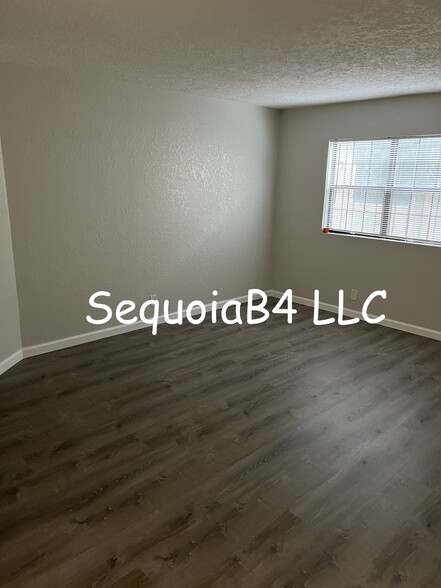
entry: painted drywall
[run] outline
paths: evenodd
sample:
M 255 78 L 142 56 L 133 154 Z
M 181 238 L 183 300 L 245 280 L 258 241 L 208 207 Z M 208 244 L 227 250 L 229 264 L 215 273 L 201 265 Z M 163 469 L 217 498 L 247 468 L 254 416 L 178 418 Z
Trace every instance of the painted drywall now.
M 7 194 L 4 171 L 1 142 L 0 143 L 0 371 L 2 363 L 12 355 L 21 350 L 21 343 L 20 322 L 13 253 Z
M 130 298 L 139 305 L 154 293 L 160 298 L 211 301 L 213 288 L 219 290 L 219 299 L 242 295 L 251 287 L 268 287 L 278 113 L 262 107 L 149 89 L 140 83 L 112 81 L 27 67 L 0 65 L 0 130 L 3 140 L 21 317 L 23 344 L 27 346 L 95 330 L 84 318 L 90 313 L 89 296 L 100 289 L 112 292 L 111 304 Z
M 366 295 L 377 289 L 387 289 L 388 299 L 372 307 L 373 311 L 380 313 L 384 311 L 388 318 L 436 330 L 441 330 L 441 248 L 321 234 L 321 226 L 327 159 L 328 140 L 336 138 L 352 138 L 434 134 L 441 133 L 441 94 L 429 96 L 408 97 L 286 110 L 282 114 L 279 152 L 278 189 L 276 209 L 273 279 L 274 288 L 281 290 L 291 287 L 299 297 L 312 298 L 314 289 L 319 288 L 323 302 L 337 304 L 338 289 L 342 287 L 349 296 L 351 288 L 359 289 L 359 299 L 355 302 L 348 300 L 346 306 L 359 311 Z

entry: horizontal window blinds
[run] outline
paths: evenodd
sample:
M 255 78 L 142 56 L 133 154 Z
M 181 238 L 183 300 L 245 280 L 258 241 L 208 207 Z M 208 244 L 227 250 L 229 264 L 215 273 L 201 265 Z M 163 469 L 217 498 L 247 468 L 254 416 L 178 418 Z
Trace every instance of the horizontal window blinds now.
M 441 245 L 441 136 L 426 137 L 349 140 L 331 141 L 329 145 L 328 166 L 323 227 L 326 231 L 373 236 L 382 238 Z

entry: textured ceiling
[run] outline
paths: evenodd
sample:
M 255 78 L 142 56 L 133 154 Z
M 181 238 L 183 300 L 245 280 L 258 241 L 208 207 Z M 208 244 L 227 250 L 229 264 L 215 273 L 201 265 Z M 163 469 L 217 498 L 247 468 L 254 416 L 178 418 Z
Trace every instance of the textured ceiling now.
M 0 0 L 0 61 L 104 72 L 126 78 L 139 78 L 154 86 L 278 107 L 333 102 L 407 94 L 441 91 L 441 0 Z

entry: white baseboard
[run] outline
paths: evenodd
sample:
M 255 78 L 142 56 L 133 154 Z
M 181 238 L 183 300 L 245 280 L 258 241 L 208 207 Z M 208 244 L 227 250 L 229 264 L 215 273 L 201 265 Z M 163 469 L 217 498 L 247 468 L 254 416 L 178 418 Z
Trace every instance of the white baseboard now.
M 283 295 L 283 292 L 270 289 L 271 290 L 266 290 L 266 293 L 268 297 L 272 297 L 279 298 Z M 294 297 L 293 298 L 294 300 Z
M 151 328 L 151 326 L 141 321 L 129 325 L 119 325 L 105 328 L 69 337 L 51 341 L 35 345 L 24 347 L 22 351 L 24 358 L 27 358 L 54 351 L 99 340 L 105 338 L 126 333 L 145 328 Z M 220 301 L 216 301 L 219 307 L 229 300 L 235 300 L 241 302 L 247 301 L 248 295 L 236 297 Z M 207 303 L 205 306 L 207 313 L 211 311 L 212 303 Z M 163 314 L 158 318 L 158 324 L 163 324 L 165 321 Z M 178 313 L 170 313 L 170 318 L 177 319 Z M 199 314 L 196 309 L 192 314 Z
M 22 349 L 20 349 L 12 354 L 8 357 L 0 362 L 0 375 L 2 374 L 15 365 L 23 359 L 23 353 Z
M 30 346 L 23 347 L 23 357 L 27 358 L 58 350 L 75 346 L 113 336 L 129 332 L 149 326 L 139 321 L 131 325 L 119 325 L 68 337 Z
M 380 323 L 380 325 L 398 330 L 441 341 L 441 332 L 416 325 L 402 322 L 386 318 Z M 293 302 L 307 306 L 313 307 L 315 302 L 311 299 L 301 297 L 293 295 Z M 336 314 L 338 313 L 338 307 L 339 306 L 320 302 L 320 309 Z M 359 311 L 345 308 L 344 311 L 345 316 L 362 319 L 362 313 Z M 266 295 L 278 298 L 282 297 L 282 292 L 274 290 L 268 290 Z
M 27 358 L 78 345 L 134 331 L 139 329 L 152 327 L 138 320 L 134 325 L 118 325 L 64 338 L 22 348 L 4 360 L 0 362 L 0 375 L 24 358 Z M 441 332 L 387 318 L 380 324 L 387 327 L 441 341 Z M 312 307 L 314 303 L 312 299 L 305 298 L 293 295 L 293 302 Z M 326 303 L 320 303 L 320 309 L 337 314 L 338 306 Z M 350 309 L 344 309 L 345 316 L 362 318 L 361 312 Z M 216 302 L 220 306 L 229 300 L 236 300 L 243 303 L 248 299 L 246 295 Z M 280 298 L 283 293 L 275 290 L 267 290 L 266 294 L 273 297 Z M 205 305 L 207 313 L 212 309 L 212 302 Z M 160 316 L 158 321 L 160 325 L 165 322 L 164 316 Z M 178 313 L 172 313 L 170 318 L 176 318 Z

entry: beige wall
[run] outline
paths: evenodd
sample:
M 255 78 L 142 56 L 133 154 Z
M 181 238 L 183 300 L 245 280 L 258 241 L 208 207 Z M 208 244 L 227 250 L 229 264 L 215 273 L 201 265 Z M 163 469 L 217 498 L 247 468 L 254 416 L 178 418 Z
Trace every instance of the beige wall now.
M 21 349 L 20 323 L 12 243 L 6 186 L 5 181 L 3 165 L 2 151 L 0 142 L 0 374 L 1 372 L 1 363 L 10 356 Z
M 328 141 L 334 138 L 374 137 L 441 133 L 441 95 L 427 95 L 286 110 L 282 114 L 279 152 L 278 193 L 276 211 L 273 287 L 279 291 L 291 287 L 298 296 L 312 298 L 314 289 L 319 287 L 323 302 L 337 305 L 337 291 L 342 287 L 348 295 L 351 288 L 359 289 L 359 298 L 356 303 L 348 300 L 346 306 L 358 310 L 365 297 L 375 289 L 387 289 L 388 299 L 372 310 L 384 311 L 388 318 L 441 331 L 441 248 L 321 234 L 321 228 Z
M 35 344 L 94 330 L 84 319 L 89 312 L 88 297 L 97 290 L 110 290 L 114 303 L 127 297 L 139 303 L 156 293 L 159 298 L 212 300 L 211 289 L 219 289 L 219 299 L 245 294 L 249 287 L 268 287 L 271 230 L 273 217 L 273 189 L 278 112 L 255 106 L 149 89 L 141 84 L 101 80 L 73 75 L 5 65 L 0 67 L 0 130 L 3 140 L 24 346 Z
M 389 318 L 441 331 L 441 249 L 320 234 L 328 142 L 329 138 L 441 133 L 441 95 L 423 96 L 295 109 L 278 112 L 254 106 L 150 89 L 143 85 L 5 65 L 0 69 L 0 131 L 3 143 L 24 346 L 94 330 L 84 319 L 89 312 L 88 297 L 97 290 L 110 290 L 113 304 L 126 297 L 142 303 L 152 293 L 160 298 L 210 300 L 212 288 L 219 289 L 221 299 L 243 294 L 251 287 L 293 289 L 297 295 L 312 299 L 314 288 L 319 288 L 324 302 L 336 304 L 338 288 L 360 290 L 358 302 L 347 301 L 347 307 L 359 309 L 365 296 L 375 289 L 387 289 L 389 299 L 373 310 L 384 311 Z M 6 197 L 2 197 L 1 276 L 2 283 L 0 360 L 20 347 L 20 335 Z M 279 152 L 276 216 L 272 234 L 276 148 Z M 277 138 L 279 117 L 281 123 L 279 144 Z

